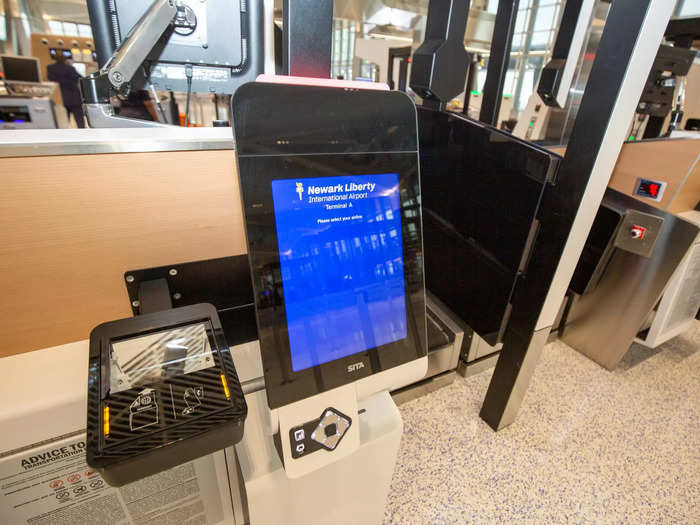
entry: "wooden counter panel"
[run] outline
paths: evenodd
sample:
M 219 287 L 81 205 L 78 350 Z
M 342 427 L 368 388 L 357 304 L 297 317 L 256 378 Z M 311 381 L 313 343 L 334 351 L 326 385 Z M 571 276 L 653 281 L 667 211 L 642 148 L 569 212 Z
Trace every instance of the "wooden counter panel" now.
M 0 218 L 3 230 L 0 245 L 0 288 L 4 292 L 0 305 L 0 357 L 52 346 L 87 338 L 91 329 L 100 322 L 131 316 L 131 311 L 123 279 L 124 271 L 246 253 L 242 213 L 233 151 L 190 151 L 0 159 Z
M 608 186 L 656 208 L 674 213 L 693 210 L 700 200 L 700 139 L 672 139 L 668 140 L 653 140 L 624 143 L 622 148 Z M 636 182 L 639 177 L 668 182 L 661 202 L 656 202 L 633 194 Z M 566 146 L 549 146 L 548 150 L 563 156 L 566 150 Z
M 610 181 L 609 187 L 633 197 L 649 205 L 674 213 L 693 209 L 700 198 L 700 187 L 692 182 L 686 176 L 700 154 L 700 140 L 686 139 L 673 139 L 638 142 L 625 144 L 621 151 Z M 660 203 L 632 194 L 638 177 L 668 182 Z M 692 200 L 696 201 L 689 205 Z

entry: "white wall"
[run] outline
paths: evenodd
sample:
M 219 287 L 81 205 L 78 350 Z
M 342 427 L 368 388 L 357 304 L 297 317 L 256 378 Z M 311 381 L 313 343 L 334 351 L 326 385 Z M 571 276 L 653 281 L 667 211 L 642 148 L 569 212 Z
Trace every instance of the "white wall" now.
M 355 56 L 369 62 L 377 63 L 379 67 L 379 82 L 387 83 L 387 69 L 389 52 L 389 48 L 396 47 L 404 47 L 410 44 L 405 41 L 390 39 L 371 39 L 357 38 L 355 42 Z M 397 60 L 394 66 L 394 82 L 398 84 L 398 75 L 399 71 L 398 62 Z M 408 75 L 410 79 L 410 63 L 408 69 Z

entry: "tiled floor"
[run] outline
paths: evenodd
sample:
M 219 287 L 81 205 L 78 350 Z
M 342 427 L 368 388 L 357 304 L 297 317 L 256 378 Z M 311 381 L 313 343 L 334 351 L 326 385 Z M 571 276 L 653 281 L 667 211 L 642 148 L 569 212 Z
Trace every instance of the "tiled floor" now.
M 400 406 L 406 427 L 385 515 L 386 523 L 414 524 L 469 523 L 639 523 L 700 524 L 700 321 L 692 329 L 654 351 L 635 345 L 615 372 L 609 372 L 558 341 L 545 348 L 516 423 L 496 434 L 477 416 L 492 372 L 485 372 L 468 379 L 459 378 L 449 386 Z

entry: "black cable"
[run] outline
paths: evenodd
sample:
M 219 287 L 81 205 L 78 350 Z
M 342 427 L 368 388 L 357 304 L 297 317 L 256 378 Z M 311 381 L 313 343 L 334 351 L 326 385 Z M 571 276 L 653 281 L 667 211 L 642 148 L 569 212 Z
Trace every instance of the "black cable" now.
M 189 119 L 190 103 L 192 84 L 193 73 L 191 64 L 185 64 L 185 73 L 187 80 L 186 108 L 185 119 L 185 127 L 189 127 Z

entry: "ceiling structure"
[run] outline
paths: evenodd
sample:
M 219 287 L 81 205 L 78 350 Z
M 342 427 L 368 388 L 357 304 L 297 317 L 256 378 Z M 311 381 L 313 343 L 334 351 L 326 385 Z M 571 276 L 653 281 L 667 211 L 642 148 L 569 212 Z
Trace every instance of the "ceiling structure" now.
M 362 26 L 362 31 L 365 35 L 386 33 L 388 39 L 393 34 L 402 34 L 407 32 L 412 35 L 414 44 L 422 42 L 429 0 L 334 0 L 334 17 L 359 22 Z M 467 27 L 465 34 L 465 45 L 470 48 L 475 48 L 481 50 L 488 50 L 494 25 L 495 15 L 487 11 L 488 0 L 472 0 Z M 282 0 L 275 0 L 275 15 L 281 22 L 282 14 Z

